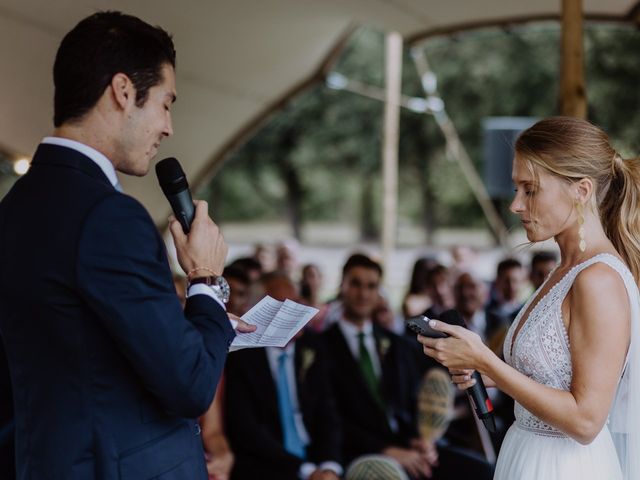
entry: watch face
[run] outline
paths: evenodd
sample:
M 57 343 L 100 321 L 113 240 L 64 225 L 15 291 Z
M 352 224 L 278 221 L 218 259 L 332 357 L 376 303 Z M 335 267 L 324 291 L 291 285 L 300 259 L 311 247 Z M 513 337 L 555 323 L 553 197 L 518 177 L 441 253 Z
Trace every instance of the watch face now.
M 230 287 L 228 283 L 224 277 L 222 276 L 218 276 L 215 280 L 215 285 L 219 287 L 222 295 L 222 302 L 227 303 L 230 297 Z

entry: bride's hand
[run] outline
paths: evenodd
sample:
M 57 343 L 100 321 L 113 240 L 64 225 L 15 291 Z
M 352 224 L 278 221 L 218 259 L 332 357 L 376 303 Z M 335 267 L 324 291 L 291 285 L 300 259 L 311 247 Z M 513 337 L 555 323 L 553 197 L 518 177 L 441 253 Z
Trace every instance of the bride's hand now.
M 470 369 L 448 369 L 451 376 L 452 382 L 457 388 L 461 390 L 465 390 L 469 388 L 475 384 L 475 380 L 470 377 L 473 375 L 474 370 Z M 486 388 L 492 387 L 496 387 L 495 382 L 491 378 L 486 375 L 482 374 L 482 379 L 484 384 Z
M 483 362 L 487 355 L 488 349 L 477 334 L 459 326 L 453 326 L 443 322 L 434 320 L 430 320 L 430 326 L 435 330 L 442 331 L 450 336 L 447 338 L 430 338 L 418 335 L 418 340 L 423 346 L 424 353 L 448 368 L 461 370 L 470 369 L 482 370 Z

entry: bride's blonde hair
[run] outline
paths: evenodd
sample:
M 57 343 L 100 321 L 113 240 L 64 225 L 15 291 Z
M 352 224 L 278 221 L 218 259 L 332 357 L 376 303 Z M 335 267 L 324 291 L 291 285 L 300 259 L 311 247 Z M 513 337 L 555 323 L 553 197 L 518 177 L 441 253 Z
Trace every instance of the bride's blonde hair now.
M 603 130 L 587 121 L 570 117 L 552 117 L 538 122 L 528 129 L 521 133 L 515 144 L 515 151 L 518 158 L 527 162 L 537 182 L 534 165 L 571 183 L 586 177 L 593 181 L 595 190 L 595 203 L 606 234 L 629 267 L 638 284 L 640 277 L 640 159 L 623 159 L 610 144 L 608 136 Z

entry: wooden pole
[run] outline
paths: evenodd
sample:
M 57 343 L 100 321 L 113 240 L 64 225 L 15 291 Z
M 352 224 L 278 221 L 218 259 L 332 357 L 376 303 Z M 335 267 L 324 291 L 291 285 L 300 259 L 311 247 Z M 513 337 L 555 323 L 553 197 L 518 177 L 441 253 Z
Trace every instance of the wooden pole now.
M 382 259 L 385 267 L 389 269 L 391 256 L 395 248 L 397 229 L 398 161 L 399 123 L 401 95 L 401 80 L 403 43 L 402 36 L 396 32 L 391 32 L 386 35 L 386 71 L 385 75 L 386 81 L 386 100 L 384 116 L 383 155 L 383 218 L 382 241 Z
M 561 48 L 562 52 L 561 59 L 560 111 L 560 115 L 582 118 L 587 118 L 587 108 L 586 87 L 584 69 L 583 22 L 582 0 L 562 0 L 562 25 Z
M 508 230 L 494 205 L 486 188 L 458 134 L 456 128 L 449 117 L 443 104 L 442 111 L 432 112 L 437 124 L 445 138 L 447 151 L 451 159 L 457 162 L 476 199 L 481 207 L 490 226 L 496 237 L 505 251 L 509 252 L 511 248 L 509 243 Z M 415 48 L 412 52 L 412 59 L 421 78 L 425 77 L 431 70 L 423 49 Z M 428 91 L 424 83 L 425 96 L 433 95 L 438 96 L 437 90 Z

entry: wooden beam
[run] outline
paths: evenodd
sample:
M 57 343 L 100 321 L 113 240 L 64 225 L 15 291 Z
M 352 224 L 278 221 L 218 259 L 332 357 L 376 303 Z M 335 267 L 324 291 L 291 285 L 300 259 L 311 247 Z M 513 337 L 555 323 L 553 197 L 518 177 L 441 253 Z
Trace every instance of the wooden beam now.
M 383 151 L 383 218 L 382 241 L 382 254 L 384 266 L 389 268 L 391 256 L 395 248 L 397 229 L 398 162 L 399 128 L 401 91 L 402 63 L 403 41 L 402 36 L 396 32 L 387 33 L 385 58 L 386 68 L 386 100 L 384 116 Z
M 561 78 L 559 108 L 561 115 L 582 118 L 586 118 L 587 110 L 586 85 L 584 71 L 583 21 L 582 0 L 562 0 L 561 70 Z

